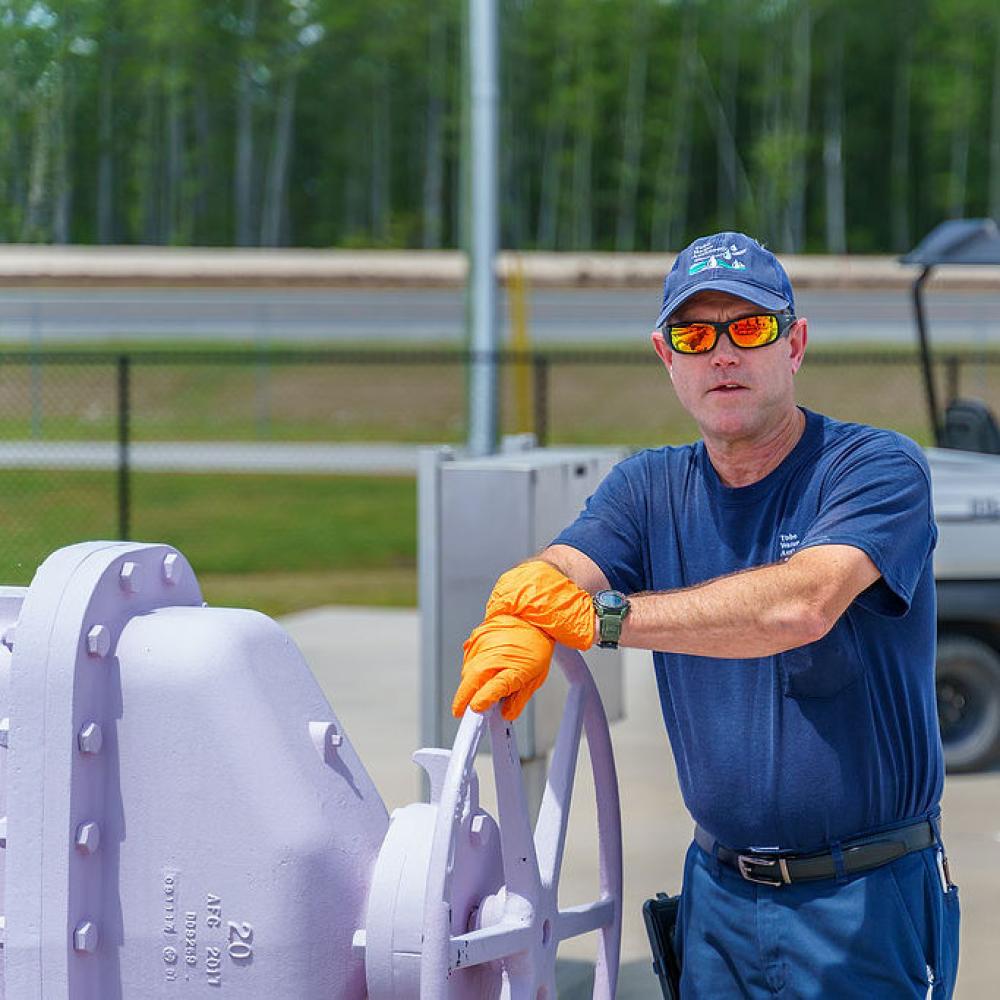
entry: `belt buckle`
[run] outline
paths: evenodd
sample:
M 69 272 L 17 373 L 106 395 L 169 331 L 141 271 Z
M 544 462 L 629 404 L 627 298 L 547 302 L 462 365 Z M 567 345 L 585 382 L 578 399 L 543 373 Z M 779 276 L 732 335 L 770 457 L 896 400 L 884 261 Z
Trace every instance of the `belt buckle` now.
M 784 857 L 766 857 L 758 855 L 751 855 L 741 854 L 736 857 L 738 871 L 745 880 L 753 883 L 775 887 L 791 883 Z M 765 877 L 754 873 L 751 869 L 750 865 L 777 869 L 774 877 Z

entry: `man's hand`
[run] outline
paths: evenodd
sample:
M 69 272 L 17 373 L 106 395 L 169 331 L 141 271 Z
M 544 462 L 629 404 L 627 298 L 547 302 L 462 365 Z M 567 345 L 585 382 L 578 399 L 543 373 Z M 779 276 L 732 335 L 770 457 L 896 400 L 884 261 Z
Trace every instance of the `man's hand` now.
M 497 614 L 490 617 L 475 629 L 465 643 L 461 682 L 453 700 L 452 713 L 460 718 L 469 704 L 475 712 L 483 712 L 500 699 L 505 699 L 501 713 L 509 722 L 516 719 L 533 693 L 541 686 L 547 675 L 555 643 L 554 639 L 537 627 L 513 615 Z
M 486 606 L 486 619 L 499 615 L 513 615 L 541 629 L 558 642 L 571 648 L 586 650 L 593 646 L 595 631 L 595 616 L 591 595 L 554 566 L 542 560 L 532 560 L 511 569 L 499 578 Z

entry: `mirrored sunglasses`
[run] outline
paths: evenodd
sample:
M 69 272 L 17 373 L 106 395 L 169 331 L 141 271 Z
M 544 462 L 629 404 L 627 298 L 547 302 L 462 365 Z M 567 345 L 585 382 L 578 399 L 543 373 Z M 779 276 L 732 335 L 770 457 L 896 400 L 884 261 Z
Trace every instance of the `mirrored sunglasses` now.
M 794 324 L 796 316 L 787 310 L 780 313 L 768 313 L 739 318 L 725 322 L 700 321 L 678 324 L 664 324 L 661 328 L 664 338 L 675 352 L 686 354 L 701 354 L 710 352 L 715 346 L 721 333 L 725 333 L 736 347 L 746 349 L 762 347 L 774 342 Z

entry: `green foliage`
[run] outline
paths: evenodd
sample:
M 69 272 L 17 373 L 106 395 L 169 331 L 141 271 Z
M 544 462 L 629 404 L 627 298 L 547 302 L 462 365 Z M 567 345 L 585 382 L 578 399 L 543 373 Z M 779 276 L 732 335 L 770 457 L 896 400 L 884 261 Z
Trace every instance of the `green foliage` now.
M 843 188 L 848 250 L 901 250 L 948 214 L 988 214 L 991 174 L 1000 169 L 994 86 L 1000 16 L 995 0 L 528 0 L 500 0 L 502 243 L 514 247 L 666 249 L 716 226 L 745 227 L 784 251 L 828 247 L 828 191 Z M 465 0 L 160 0 L 0 0 L 0 240 L 20 241 L 412 247 L 461 244 Z M 842 136 L 831 133 L 830 108 L 842 108 Z M 824 149 L 843 148 L 840 177 Z

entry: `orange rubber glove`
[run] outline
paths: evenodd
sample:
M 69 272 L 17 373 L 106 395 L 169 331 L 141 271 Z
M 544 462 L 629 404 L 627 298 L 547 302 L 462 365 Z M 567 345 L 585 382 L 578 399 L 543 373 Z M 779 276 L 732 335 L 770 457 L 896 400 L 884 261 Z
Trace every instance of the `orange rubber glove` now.
M 591 594 L 579 587 L 553 566 L 541 560 L 534 560 L 513 568 L 499 577 L 486 607 L 486 620 L 498 614 L 513 615 L 543 630 L 554 639 L 566 646 L 581 650 L 589 649 L 593 645 L 595 634 L 595 615 Z
M 514 616 L 498 615 L 488 618 L 473 631 L 463 647 L 464 655 L 461 681 L 453 700 L 452 713 L 460 718 L 469 704 L 475 712 L 483 712 L 500 699 L 505 699 L 501 711 L 502 716 L 509 721 L 516 719 L 529 699 L 546 678 L 555 644 L 554 640 L 542 630 Z

